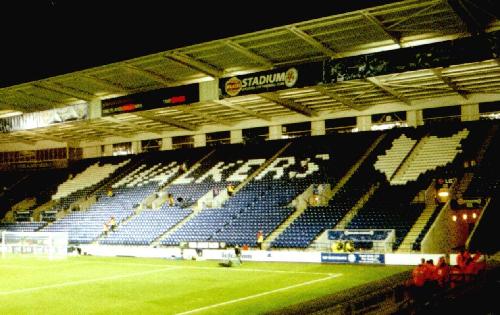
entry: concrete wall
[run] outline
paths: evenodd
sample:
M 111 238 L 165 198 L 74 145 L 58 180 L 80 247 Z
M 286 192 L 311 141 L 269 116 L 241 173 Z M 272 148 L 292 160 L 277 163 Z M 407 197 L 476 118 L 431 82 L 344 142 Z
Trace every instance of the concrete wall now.
M 449 207 L 449 203 L 447 203 L 435 220 L 421 244 L 421 251 L 428 253 L 447 253 L 452 252 L 452 249 L 464 245 L 467 239 L 468 233 L 468 226 L 462 222 L 459 217 L 456 222 L 452 220 L 452 215 L 456 213 Z
M 89 158 L 99 157 L 102 155 L 101 152 L 101 146 L 93 146 L 89 147 L 86 147 L 82 148 L 82 155 L 84 159 Z

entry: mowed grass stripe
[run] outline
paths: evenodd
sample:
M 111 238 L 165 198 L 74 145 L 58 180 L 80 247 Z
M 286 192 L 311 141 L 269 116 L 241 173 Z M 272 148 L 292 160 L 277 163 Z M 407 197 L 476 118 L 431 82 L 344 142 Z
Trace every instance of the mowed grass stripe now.
M 0 291 L 1 296 L 23 293 L 36 291 L 48 289 L 60 288 L 70 286 L 74 286 L 98 282 L 114 280 L 118 280 L 126 278 L 141 276 L 155 273 L 179 269 L 182 267 L 170 267 L 166 268 L 144 271 L 140 272 L 117 275 L 112 276 L 89 279 L 59 283 L 41 286 L 18 289 L 7 291 Z
M 0 289 L 0 297 L 3 292 L 21 290 L 30 287 L 45 287 L 60 283 L 72 282 L 76 283 L 90 279 L 105 278 L 117 275 L 125 275 L 137 272 L 149 272 L 153 270 L 165 268 L 172 268 L 175 266 L 165 265 L 157 265 L 156 268 L 149 267 L 135 268 L 128 266 L 117 267 L 109 264 L 107 260 L 92 256 L 86 257 L 68 257 L 67 259 L 55 260 L 43 259 L 36 257 L 10 257 L 0 259 L 0 278 L 4 281 Z M 4 265 L 10 266 L 3 269 Z M 18 266 L 17 270 L 14 265 Z
M 276 263 L 246 262 L 240 267 L 226 268 L 218 266 L 218 261 L 185 261 L 156 258 L 78 256 L 70 257 L 66 261 L 21 260 L 0 260 L 0 278 L 4 279 L 3 286 L 4 293 L 25 290 L 21 293 L 0 294 L 0 315 L 34 314 L 53 315 L 103 315 L 133 314 L 138 315 L 161 315 L 176 314 L 198 310 L 195 314 L 214 314 L 249 315 L 262 314 L 282 307 L 312 299 L 393 274 L 407 268 L 384 266 L 359 266 L 301 263 Z M 2 262 L 11 265 L 19 264 L 20 269 L 8 268 L 2 269 Z M 328 281 L 330 275 L 343 274 L 334 281 Z
M 28 265 L 21 265 L 20 263 L 16 264 L 10 264 L 2 263 L 0 264 L 1 268 L 26 269 L 27 270 L 48 270 L 52 269 L 61 268 L 61 265 L 50 265 L 46 266 L 46 265 L 41 266 L 37 265 L 38 266 Z M 97 263 L 98 262 L 86 261 L 82 261 L 78 262 L 73 262 L 65 264 L 64 265 L 65 268 L 71 268 L 71 267 L 84 265 L 93 264 Z
M 307 273 L 291 274 L 283 272 L 280 267 L 286 267 L 282 265 L 270 267 L 280 268 L 277 273 L 257 272 L 255 270 L 267 270 L 265 264 L 256 264 L 265 268 L 253 268 L 243 272 L 234 272 L 235 268 L 224 268 L 216 266 L 217 262 L 194 262 L 197 264 L 212 265 L 206 268 L 197 268 L 202 266 L 193 266 L 191 261 L 182 261 L 176 266 L 171 265 L 163 266 L 170 270 L 176 267 L 174 272 L 157 273 L 136 277 L 129 277 L 112 281 L 104 280 L 110 277 L 99 277 L 102 281 L 89 285 L 39 285 L 36 289 L 47 289 L 23 293 L 15 296 L 17 302 L 13 303 L 13 295 L 0 295 L 7 303 L 0 303 L 0 314 L 24 314 L 28 310 L 37 309 L 38 314 L 149 314 L 173 314 L 254 294 L 258 294 L 265 290 L 271 290 L 317 278 L 319 276 Z M 120 270 L 122 275 L 124 268 L 123 259 L 95 259 L 103 264 L 88 265 L 82 270 L 87 276 L 92 274 L 92 268 L 97 268 L 94 272 L 104 269 L 108 271 L 115 269 Z M 128 265 L 129 269 L 143 269 L 139 274 L 145 274 L 143 265 Z M 65 275 L 57 272 L 52 275 L 60 279 Z M 75 278 L 72 284 L 86 283 L 85 278 L 82 282 Z M 32 276 L 46 278 L 43 274 L 37 272 Z M 146 264 L 149 269 L 158 269 Z M 71 274 L 79 273 L 77 268 Z M 30 280 L 27 276 L 23 280 Z
M 261 297 L 272 294 L 289 290 L 296 288 L 301 287 L 328 280 L 341 276 L 341 274 L 336 274 L 334 275 L 330 275 L 326 277 L 318 279 L 308 281 L 288 286 L 256 294 L 235 299 L 219 303 L 206 306 L 180 313 L 177 313 L 177 315 L 183 315 L 196 313 L 215 308 L 244 301 Z

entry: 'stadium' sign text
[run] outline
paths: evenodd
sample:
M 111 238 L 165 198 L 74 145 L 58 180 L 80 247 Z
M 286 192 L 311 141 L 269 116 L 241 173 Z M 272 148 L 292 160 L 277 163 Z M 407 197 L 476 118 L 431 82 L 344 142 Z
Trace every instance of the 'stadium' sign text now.
M 235 76 L 228 78 L 224 78 L 219 81 L 219 88 L 223 97 L 232 97 L 240 95 L 268 92 L 284 89 L 298 87 L 302 87 L 310 85 L 314 85 L 322 81 L 322 63 L 311 63 L 306 64 L 260 72 L 241 76 Z

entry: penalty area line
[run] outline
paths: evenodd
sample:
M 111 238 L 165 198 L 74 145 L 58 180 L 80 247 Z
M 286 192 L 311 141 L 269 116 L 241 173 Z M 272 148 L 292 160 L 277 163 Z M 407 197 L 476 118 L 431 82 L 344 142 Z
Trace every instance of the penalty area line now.
M 195 313 L 218 307 L 236 303 L 256 298 L 272 294 L 279 292 L 285 291 L 299 287 L 305 286 L 320 282 L 326 281 L 340 276 L 343 274 L 333 274 L 327 277 L 322 278 L 308 281 L 288 286 L 268 291 L 266 291 L 256 294 L 223 302 L 210 305 L 191 310 L 175 314 L 178 315 L 183 315 Z

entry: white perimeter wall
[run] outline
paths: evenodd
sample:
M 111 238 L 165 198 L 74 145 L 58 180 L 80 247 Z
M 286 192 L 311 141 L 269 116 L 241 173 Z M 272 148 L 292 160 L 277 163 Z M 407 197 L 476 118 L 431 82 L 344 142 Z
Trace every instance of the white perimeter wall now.
M 99 256 L 125 256 L 172 259 L 181 257 L 181 250 L 178 248 L 157 248 L 137 246 L 112 246 L 90 245 L 81 245 L 82 252 L 92 255 Z M 242 251 L 242 261 L 283 262 L 298 262 L 321 263 L 321 252 L 313 251 L 281 251 L 250 250 L 246 251 Z M 385 254 L 385 264 L 390 265 L 416 265 L 420 263 L 421 258 L 433 259 L 436 264 L 439 258 L 445 254 Z M 231 247 L 230 249 L 204 249 L 201 257 L 199 257 L 194 249 L 185 249 L 182 256 L 187 259 L 194 257 L 198 259 L 217 260 L 221 260 L 234 256 L 234 251 Z M 450 264 L 456 264 L 455 253 L 450 256 Z

